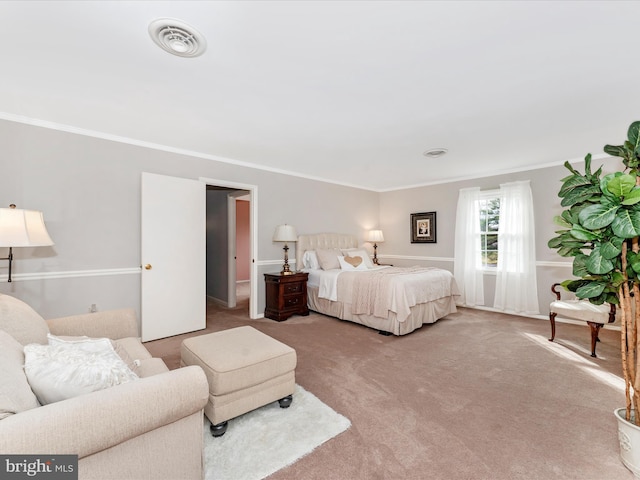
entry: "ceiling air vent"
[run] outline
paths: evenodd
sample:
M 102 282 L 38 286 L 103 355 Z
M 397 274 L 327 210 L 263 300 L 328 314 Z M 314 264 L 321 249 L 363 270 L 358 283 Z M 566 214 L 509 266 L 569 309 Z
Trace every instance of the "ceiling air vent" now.
M 179 20 L 167 18 L 163 18 L 152 21 L 148 28 L 150 36 L 155 43 L 164 50 L 171 54 L 183 57 L 195 57 L 203 54 L 206 49 L 206 40 L 195 28 Z
M 438 158 L 447 154 L 448 150 L 444 148 L 434 148 L 423 152 L 423 155 L 429 158 Z

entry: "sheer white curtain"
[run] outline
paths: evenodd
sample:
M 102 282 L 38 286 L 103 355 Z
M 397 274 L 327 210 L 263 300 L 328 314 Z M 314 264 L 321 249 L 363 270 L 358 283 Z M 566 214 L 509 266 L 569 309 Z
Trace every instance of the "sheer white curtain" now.
M 498 237 L 498 246 L 499 250 L 494 308 L 510 313 L 525 314 L 539 314 L 536 273 L 535 238 L 533 203 L 529 181 L 519 181 L 500 185 L 500 215 Z
M 460 292 L 457 302 L 459 305 L 472 307 L 478 305 L 484 305 L 483 273 L 481 263 L 481 246 L 479 208 L 480 188 L 475 188 L 460 189 L 457 208 L 455 233 L 454 276 Z

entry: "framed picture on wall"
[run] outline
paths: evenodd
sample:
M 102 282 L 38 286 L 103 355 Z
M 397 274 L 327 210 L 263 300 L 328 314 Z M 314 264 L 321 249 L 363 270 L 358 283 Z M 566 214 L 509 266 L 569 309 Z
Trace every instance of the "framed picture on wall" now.
M 411 229 L 411 243 L 436 243 L 436 212 L 425 212 L 423 213 L 414 213 L 410 215 Z

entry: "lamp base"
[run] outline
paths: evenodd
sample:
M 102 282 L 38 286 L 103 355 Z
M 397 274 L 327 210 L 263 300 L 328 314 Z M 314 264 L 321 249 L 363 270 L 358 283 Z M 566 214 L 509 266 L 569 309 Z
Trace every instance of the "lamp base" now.
M 286 242 L 283 248 L 284 252 L 284 259 L 283 270 L 279 273 L 282 275 L 290 275 L 296 273 L 291 271 L 290 272 L 290 267 L 288 263 L 288 250 L 289 248 Z

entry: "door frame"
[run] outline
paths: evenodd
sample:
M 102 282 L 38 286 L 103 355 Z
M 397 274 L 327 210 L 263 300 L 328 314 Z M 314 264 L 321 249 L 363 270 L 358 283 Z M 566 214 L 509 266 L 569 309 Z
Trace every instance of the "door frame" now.
M 216 186 L 239 190 L 244 190 L 248 192 L 250 199 L 250 256 L 251 260 L 250 271 L 250 287 L 249 310 L 249 317 L 253 319 L 260 318 L 257 310 L 258 304 L 257 300 L 258 296 L 257 283 L 258 266 L 256 261 L 257 255 L 257 230 L 256 226 L 258 223 L 258 186 L 254 185 L 206 177 L 199 177 L 200 181 L 208 185 Z M 230 272 L 228 281 L 231 285 L 231 275 Z M 235 274 L 233 277 L 234 289 L 235 287 Z M 235 227 L 235 215 L 234 217 L 234 229 Z M 234 263 L 234 271 L 235 269 L 235 261 Z
M 227 225 L 228 249 L 227 253 L 228 257 L 227 261 L 228 265 L 228 284 L 227 305 L 230 309 L 236 307 L 237 301 L 236 289 L 237 277 L 237 270 L 236 261 L 237 257 L 236 244 L 236 206 L 234 193 L 227 194 L 227 204 L 228 220 Z

